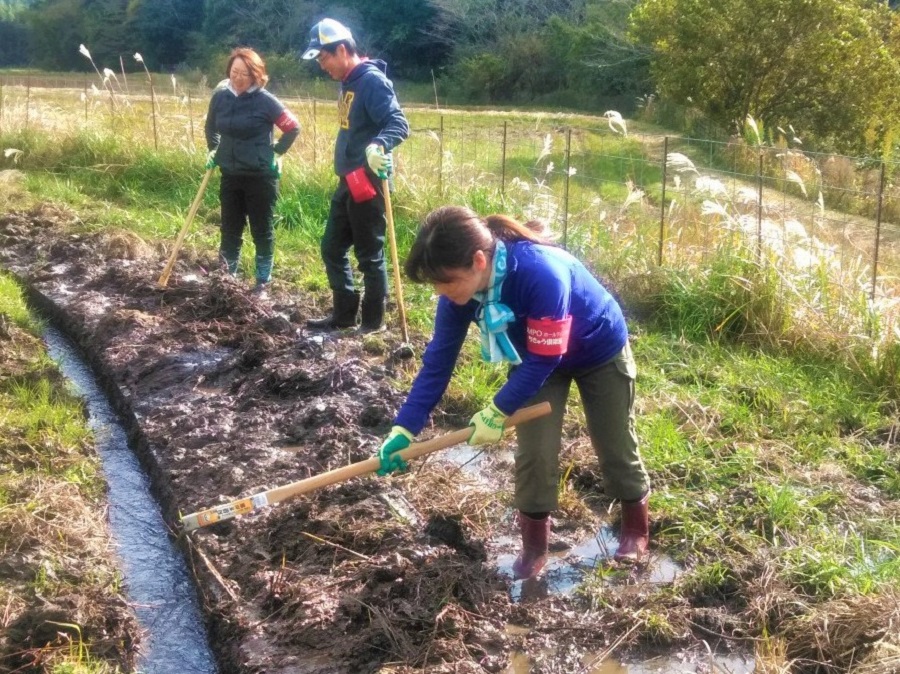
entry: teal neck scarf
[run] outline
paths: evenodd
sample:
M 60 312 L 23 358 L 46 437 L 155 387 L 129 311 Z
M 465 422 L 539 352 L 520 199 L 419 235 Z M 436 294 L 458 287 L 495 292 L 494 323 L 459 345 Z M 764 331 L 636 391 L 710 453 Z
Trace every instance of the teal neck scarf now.
M 500 302 L 501 290 L 507 271 L 507 250 L 503 241 L 497 240 L 492 269 L 488 290 L 475 293 L 474 298 L 481 303 L 476 319 L 481 335 L 481 354 L 484 361 L 493 363 L 506 362 L 517 365 L 523 362 L 507 335 L 508 324 L 514 320 L 515 316 L 511 309 Z

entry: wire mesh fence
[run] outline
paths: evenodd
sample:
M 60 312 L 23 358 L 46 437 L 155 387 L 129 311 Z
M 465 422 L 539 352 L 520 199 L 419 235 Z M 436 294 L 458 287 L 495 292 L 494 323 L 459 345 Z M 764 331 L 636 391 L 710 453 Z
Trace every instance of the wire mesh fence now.
M 484 111 L 472 112 L 406 107 L 413 133 L 397 152 L 397 184 L 427 205 L 464 200 L 495 204 L 498 200 L 524 217 L 545 219 L 563 244 L 589 254 L 629 249 L 630 264 L 645 267 L 705 264 L 724 244 L 752 245 L 760 256 L 820 276 L 827 275 L 832 283 L 862 287 L 871 298 L 895 294 L 900 228 L 900 192 L 897 163 L 803 151 L 799 142 L 754 147 L 739 139 L 728 141 L 627 133 L 602 117 Z M 87 78 L 36 78 L 0 77 L 0 134 L 37 128 L 50 133 L 115 133 L 135 143 L 205 155 L 204 122 L 210 90 L 203 85 L 188 87 L 174 79 L 153 87 L 147 77 L 100 88 Z M 280 93 L 280 97 L 299 118 L 303 132 L 288 157 L 316 170 L 330 166 L 338 119 L 334 100 Z

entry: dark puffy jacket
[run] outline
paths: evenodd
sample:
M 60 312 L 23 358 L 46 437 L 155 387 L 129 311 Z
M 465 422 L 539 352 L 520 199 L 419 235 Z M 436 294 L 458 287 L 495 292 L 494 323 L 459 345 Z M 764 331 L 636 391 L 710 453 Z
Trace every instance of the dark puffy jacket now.
M 216 89 L 211 97 L 205 127 L 206 142 L 209 150 L 216 150 L 215 160 L 223 173 L 243 175 L 268 173 L 272 171 L 274 153 L 283 154 L 289 149 L 299 134 L 300 128 L 296 117 L 273 95 L 263 88 L 253 88 L 238 96 L 224 83 Z M 274 143 L 273 127 L 279 127 L 282 134 L 278 142 Z

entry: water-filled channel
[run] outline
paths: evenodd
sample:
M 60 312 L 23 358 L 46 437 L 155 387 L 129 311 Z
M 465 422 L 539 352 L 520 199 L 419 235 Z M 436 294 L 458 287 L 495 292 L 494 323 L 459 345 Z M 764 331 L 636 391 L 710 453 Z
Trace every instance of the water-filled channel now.
M 161 511 L 150 490 L 148 478 L 129 443 L 126 431 L 90 368 L 71 341 L 55 328 L 49 327 L 43 334 L 50 356 L 58 362 L 61 371 L 84 399 L 89 411 L 89 424 L 95 436 L 105 478 L 108 484 L 109 519 L 127 597 L 143 630 L 138 670 L 143 674 L 214 674 L 217 670 L 202 621 L 194 584 L 183 557 L 169 536 Z

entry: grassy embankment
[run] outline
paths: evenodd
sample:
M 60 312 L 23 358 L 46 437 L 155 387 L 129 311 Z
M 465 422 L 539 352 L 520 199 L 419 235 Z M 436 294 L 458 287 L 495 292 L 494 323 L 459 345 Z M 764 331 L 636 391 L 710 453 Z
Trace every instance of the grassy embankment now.
M 589 262 L 622 299 L 628 313 L 639 367 L 638 429 L 656 490 L 652 500 L 656 546 L 686 565 L 675 585 L 650 589 L 638 616 L 662 644 L 687 626 L 669 623 L 669 607 L 678 602 L 729 604 L 757 638 L 757 656 L 774 672 L 792 659 L 825 657 L 804 647 L 812 633 L 839 652 L 841 638 L 831 626 L 878 627 L 895 601 L 900 577 L 900 461 L 897 424 L 900 354 L 893 314 L 869 303 L 862 286 L 831 284 L 829 261 L 797 268 L 770 247 L 760 252 L 733 227 L 704 228 L 699 197 L 681 204 L 678 254 L 660 268 L 655 265 L 657 209 L 644 208 L 626 181 L 646 167 L 639 142 L 605 137 L 616 159 L 596 158 L 589 171 L 609 172 L 599 203 L 585 180 L 582 217 L 569 219 L 569 247 Z M 85 228 L 126 228 L 163 248 L 175 238 L 200 178 L 203 148 L 193 151 L 183 118 L 165 148 L 155 151 L 143 117 L 138 131 L 121 116 L 118 129 L 20 131 L 3 136 L 2 145 L 24 150 L 19 163 L 30 198 L 64 203 L 78 212 Z M 439 149 L 434 117 L 411 115 L 416 134 L 402 160 L 395 203 L 401 258 L 419 217 L 439 203 L 465 202 L 481 212 L 552 215 L 559 205 L 546 186 L 560 175 L 540 174 L 548 159 L 560 159 L 557 145 L 535 162 L 545 138 L 540 118 L 517 123 L 506 161 L 536 167 L 532 178 L 497 190 L 497 156 L 477 155 L 478 143 L 464 138 L 435 166 Z M 308 129 L 290 155 L 280 202 L 276 278 L 280 286 L 326 298 L 327 287 L 316 249 L 333 183 L 327 164 L 331 133 Z M 444 404 L 470 413 L 490 395 L 503 374 L 478 362 L 470 348 Z M 592 495 L 578 493 L 578 475 L 592 466 L 577 410 L 568 427 L 572 443 L 562 461 L 575 466 L 562 486 L 567 498 L 590 504 Z M 216 251 L 217 198 L 211 186 L 187 243 L 186 255 Z M 406 286 L 405 291 L 412 332 L 423 340 L 429 332 L 432 301 L 428 288 Z M 471 115 L 465 122 L 472 135 L 497 121 L 489 115 Z M 604 602 L 604 584 L 597 582 L 583 587 L 588 602 Z M 645 196 L 654 194 L 653 173 L 642 175 Z M 717 226 L 737 216 L 725 205 Z M 244 272 L 249 272 L 250 251 L 245 251 Z
M 0 616 L 0 671 L 52 672 L 56 674 L 102 674 L 121 671 L 119 666 L 134 656 L 130 642 L 136 638 L 133 619 L 120 593 L 120 578 L 113 556 L 106 520 L 105 485 L 86 422 L 82 400 L 68 390 L 39 338 L 41 325 L 29 314 L 18 286 L 6 274 L 0 274 L 0 556 L 5 560 L 0 569 L 0 604 L 5 608 Z

